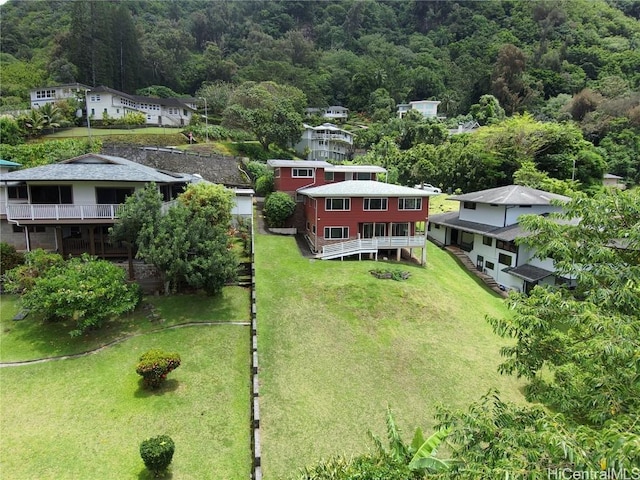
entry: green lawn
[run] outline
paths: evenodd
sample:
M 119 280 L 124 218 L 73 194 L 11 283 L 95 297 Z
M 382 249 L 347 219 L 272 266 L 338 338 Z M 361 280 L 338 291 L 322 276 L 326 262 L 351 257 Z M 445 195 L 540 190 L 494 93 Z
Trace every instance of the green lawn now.
M 146 128 L 116 129 L 91 128 L 91 136 L 98 137 L 102 136 L 119 135 L 161 135 L 165 134 L 170 135 L 178 133 L 182 130 L 182 128 L 160 127 L 150 127 Z M 88 127 L 75 127 L 69 129 L 61 130 L 57 132 L 45 135 L 43 138 L 49 139 L 64 138 L 88 137 Z
M 451 200 L 446 200 L 451 196 L 445 193 L 445 194 L 436 195 L 436 196 L 429 197 L 429 214 L 435 214 L 444 213 L 454 211 L 458 211 L 460 202 Z
M 117 339 L 130 335 L 134 335 L 160 329 L 172 324 L 199 321 L 248 321 L 250 312 L 249 294 L 247 289 L 240 287 L 225 287 L 221 295 L 214 297 L 187 295 L 167 297 L 148 297 L 145 302 L 155 306 L 159 318 L 152 317 L 150 310 L 143 308 L 105 324 L 103 328 L 80 337 L 71 338 L 68 333 L 72 328 L 71 323 L 43 323 L 31 314 L 21 321 L 12 321 L 13 317 L 20 310 L 19 301 L 15 296 L 0 295 L 0 362 L 21 361 L 47 357 L 72 354 L 91 350 Z
M 385 408 L 390 405 L 400 426 L 407 432 L 419 426 L 429 430 L 434 422 L 433 416 L 437 403 L 462 408 L 494 387 L 498 389 L 505 400 L 523 401 L 518 382 L 496 372 L 502 340 L 493 334 L 483 317 L 507 314 L 503 301 L 482 286 L 447 254 L 429 244 L 427 267 L 404 266 L 413 276 L 405 282 L 375 279 L 368 271 L 384 262 L 318 261 L 301 258 L 292 238 L 258 235 L 256 239 L 256 262 L 261 394 L 263 471 L 267 480 L 290 477 L 299 468 L 332 454 L 355 454 L 369 449 L 368 430 L 384 436 Z
M 191 321 L 249 321 L 249 296 L 246 289 L 225 288 L 225 295 L 217 299 L 193 296 L 151 298 L 164 321 L 144 319 L 149 325 L 138 326 L 139 335 L 85 357 L 29 365 L 0 368 L 0 470 L 2 478 L 21 480 L 108 478 L 150 480 L 139 455 L 139 443 L 146 438 L 165 433 L 175 439 L 176 451 L 171 469 L 174 479 L 229 479 L 250 478 L 250 360 L 249 355 L 250 327 L 243 325 L 195 325 L 149 333 L 150 329 Z M 39 325 L 30 316 L 12 326 L 7 319 L 18 307 L 14 297 L 0 296 L 3 328 L 0 346 L 5 357 L 5 347 L 9 346 L 14 358 L 21 350 L 31 357 L 38 353 L 68 353 L 87 346 L 65 340 L 63 331 L 48 330 L 51 325 Z M 180 353 L 183 365 L 170 374 L 164 387 L 154 393 L 143 389 L 134 368 L 139 356 L 152 347 Z M 56 338 L 56 332 L 60 337 L 60 344 L 51 348 L 45 343 Z M 28 346 L 30 334 L 36 337 L 36 347 Z

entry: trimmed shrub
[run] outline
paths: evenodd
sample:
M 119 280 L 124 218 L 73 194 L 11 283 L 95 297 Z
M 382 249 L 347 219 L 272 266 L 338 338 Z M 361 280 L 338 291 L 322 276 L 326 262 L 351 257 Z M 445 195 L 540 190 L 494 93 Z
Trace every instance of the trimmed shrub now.
M 179 354 L 175 353 L 168 353 L 158 349 L 154 349 L 148 351 L 141 356 L 136 368 L 136 373 L 142 376 L 146 387 L 153 389 L 160 387 L 169 373 L 180 366 L 181 360 Z
M 255 191 L 258 196 L 265 197 L 274 192 L 274 176 L 273 172 L 269 172 L 269 173 L 261 176 L 256 180 L 255 185 Z
M 166 470 L 170 466 L 175 449 L 175 445 L 172 439 L 167 435 L 161 435 L 144 440 L 140 445 L 140 455 L 147 469 L 151 471 L 157 476 Z
M 265 201 L 264 210 L 264 216 L 268 226 L 275 228 L 284 227 L 286 221 L 294 212 L 296 207 L 296 203 L 287 193 L 281 192 L 275 192 L 268 196 Z

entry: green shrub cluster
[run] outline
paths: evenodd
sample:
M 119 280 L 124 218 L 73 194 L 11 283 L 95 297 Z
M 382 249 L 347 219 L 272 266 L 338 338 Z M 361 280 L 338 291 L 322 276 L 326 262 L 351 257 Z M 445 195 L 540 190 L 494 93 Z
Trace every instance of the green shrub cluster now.
M 140 454 L 147 469 L 151 471 L 157 476 L 166 470 L 171 463 L 175 449 L 175 445 L 171 437 L 167 435 L 162 435 L 150 438 L 143 441 L 140 446 Z
M 180 366 L 181 360 L 179 354 L 175 353 L 168 353 L 158 349 L 152 349 L 143 354 L 140 358 L 136 368 L 136 372 L 143 377 L 143 380 L 146 387 L 153 389 L 160 387 L 169 373 Z
M 18 294 L 22 294 L 31 290 L 35 286 L 36 279 L 44 275 L 51 268 L 64 262 L 63 257 L 56 253 L 49 253 L 42 249 L 37 249 L 23 254 L 23 261 L 18 265 L 13 268 L 7 270 L 4 277 L 6 290 L 11 293 Z M 4 249 L 2 252 L 4 264 Z
M 407 280 L 410 276 L 409 272 L 398 269 L 386 269 L 378 268 L 370 270 L 370 273 L 377 278 L 382 279 L 392 279 L 398 281 Z
M 24 263 L 24 255 L 16 251 L 15 247 L 5 242 L 0 242 L 0 276 L 4 275 L 8 271 Z
M 264 210 L 264 216 L 268 226 L 276 228 L 284 227 L 286 221 L 294 212 L 296 207 L 296 203 L 287 193 L 281 192 L 275 192 L 268 196 L 265 201 Z

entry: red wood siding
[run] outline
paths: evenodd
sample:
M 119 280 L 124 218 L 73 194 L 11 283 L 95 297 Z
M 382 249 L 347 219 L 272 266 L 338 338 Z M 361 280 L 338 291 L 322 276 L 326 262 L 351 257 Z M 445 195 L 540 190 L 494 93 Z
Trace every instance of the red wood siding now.
M 325 185 L 324 176 L 324 169 L 313 169 L 315 178 L 303 177 L 292 177 L 292 167 L 279 167 L 280 176 L 274 178 L 274 187 L 276 191 L 294 192 L 300 188 L 305 187 Z M 303 165 L 295 168 L 310 168 Z
M 410 223 L 410 235 L 415 234 L 415 222 L 424 222 L 428 215 L 429 197 L 422 198 L 422 210 L 398 210 L 398 197 L 388 197 L 387 210 L 383 211 L 364 211 L 364 198 L 351 198 L 350 211 L 343 211 L 325 210 L 325 198 L 314 199 L 305 197 L 305 214 L 307 227 L 306 231 L 315 247 L 319 251 L 322 245 L 333 242 L 347 240 L 324 240 L 324 227 L 349 227 L 349 239 L 357 239 L 359 231 L 359 223 L 384 223 L 388 225 L 392 223 Z M 315 236 L 312 230 L 314 225 L 317 227 Z M 387 236 L 391 236 L 391 231 L 387 230 Z

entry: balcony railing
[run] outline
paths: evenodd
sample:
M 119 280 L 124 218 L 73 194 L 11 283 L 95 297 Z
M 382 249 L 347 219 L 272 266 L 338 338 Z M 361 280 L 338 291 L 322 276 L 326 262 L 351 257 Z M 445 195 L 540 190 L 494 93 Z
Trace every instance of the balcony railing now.
M 425 236 L 393 236 L 389 237 L 380 237 L 365 239 L 359 239 L 336 243 L 323 246 L 320 258 L 333 258 L 361 253 L 372 252 L 380 249 L 407 248 L 417 248 L 424 247 L 425 243 Z
M 125 207 L 125 204 L 98 204 L 88 205 L 66 204 L 7 204 L 6 209 L 7 221 L 13 221 L 28 220 L 32 221 L 39 220 L 113 220 L 117 219 Z M 162 203 L 162 212 L 165 213 L 176 201 Z

